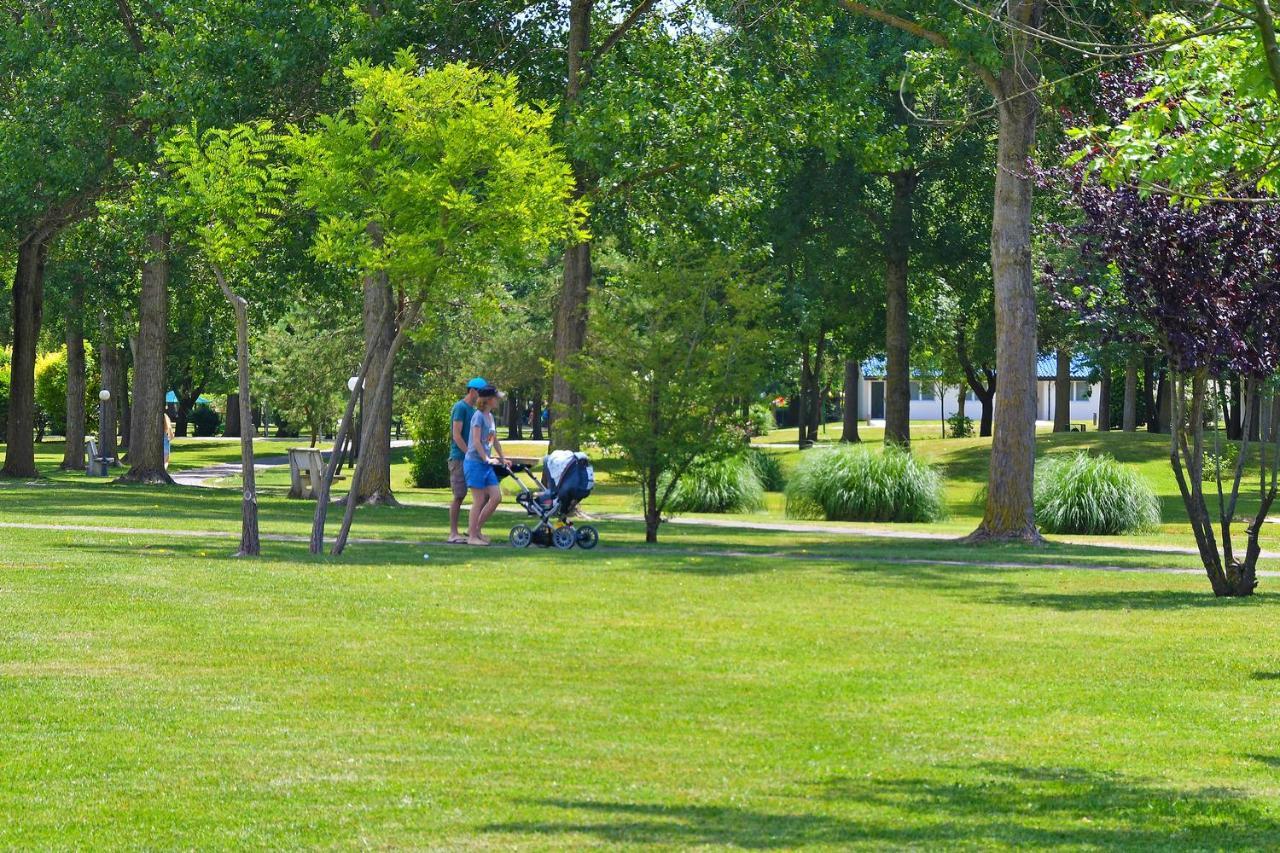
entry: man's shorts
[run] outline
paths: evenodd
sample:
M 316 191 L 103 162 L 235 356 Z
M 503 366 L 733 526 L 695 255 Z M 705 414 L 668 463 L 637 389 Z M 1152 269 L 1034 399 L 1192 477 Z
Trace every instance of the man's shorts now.
M 464 469 L 463 459 L 448 459 L 448 467 L 450 483 L 454 499 L 460 500 L 465 499 L 468 491 Z
M 500 484 L 491 464 L 476 460 L 468 459 L 463 462 L 466 479 L 466 484 L 472 489 L 483 489 Z

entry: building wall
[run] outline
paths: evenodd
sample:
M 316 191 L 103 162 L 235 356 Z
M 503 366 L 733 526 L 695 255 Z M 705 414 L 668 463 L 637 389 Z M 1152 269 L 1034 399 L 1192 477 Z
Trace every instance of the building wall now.
M 948 387 L 943 390 L 940 399 L 928 400 L 911 400 L 910 405 L 910 418 L 914 421 L 939 420 L 953 415 L 959 409 L 958 388 Z M 1097 407 L 1100 394 L 1100 385 L 1094 383 L 1090 400 L 1071 401 L 1071 421 L 1097 425 Z M 872 411 L 875 384 L 883 385 L 883 379 L 864 379 L 860 390 L 859 403 L 859 419 L 866 420 L 883 417 L 882 413 Z M 1037 381 L 1037 400 L 1036 415 L 1038 420 L 1052 420 L 1054 399 L 1052 380 Z M 979 400 L 965 400 L 964 413 L 975 421 L 980 420 L 982 408 Z

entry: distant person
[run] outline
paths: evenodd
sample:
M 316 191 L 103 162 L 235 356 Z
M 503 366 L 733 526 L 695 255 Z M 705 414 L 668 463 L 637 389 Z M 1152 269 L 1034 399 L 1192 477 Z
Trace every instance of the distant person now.
M 450 544 L 466 544 L 467 538 L 459 533 L 458 528 L 461 506 L 467 495 L 468 490 L 463 464 L 467 453 L 472 417 L 475 413 L 479 390 L 488 387 L 488 381 L 477 376 L 467 383 L 464 396 L 454 404 L 451 413 L 451 439 L 448 466 L 452 496 L 449 513 L 450 532 L 446 541 Z
M 167 411 L 163 415 L 163 466 L 167 470 L 170 463 L 172 440 L 175 435 L 174 425 Z
M 489 546 L 491 541 L 481 533 L 483 526 L 500 504 L 502 495 L 497 474 L 494 469 L 494 453 L 497 453 L 497 464 L 506 466 L 506 460 L 496 433 L 496 425 L 492 412 L 502 397 L 495 388 L 490 386 L 479 390 L 475 413 L 472 418 L 468 447 L 464 462 L 464 473 L 472 495 L 467 544 L 478 546 Z

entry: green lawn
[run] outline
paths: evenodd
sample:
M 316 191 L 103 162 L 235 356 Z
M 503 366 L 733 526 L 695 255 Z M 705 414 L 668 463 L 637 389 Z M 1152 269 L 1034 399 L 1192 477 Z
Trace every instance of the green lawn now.
M 1191 555 L 1149 553 L 1124 542 L 977 549 L 949 542 L 669 525 L 658 548 L 645 548 L 638 523 L 603 520 L 601 548 L 591 554 L 443 546 L 444 512 L 424 506 L 360 511 L 355 542 L 341 559 L 310 557 L 300 542 L 266 541 L 262 560 L 233 559 L 239 498 L 235 491 L 120 486 L 54 472 L 56 446 L 40 459 L 51 477 L 36 484 L 0 484 L 0 721 L 0 848 L 202 847 L 559 848 L 598 845 L 735 848 L 1272 848 L 1280 835 L 1279 656 L 1263 630 L 1279 616 L 1270 576 L 1254 600 L 1213 601 Z M 268 492 L 261 498 L 264 533 L 305 536 L 312 506 Z M 958 446 L 945 461 L 954 479 L 981 468 L 981 444 Z M 155 531 L 21 529 L 31 523 Z M 1185 569 L 1188 573 L 1091 571 L 1087 567 Z M 1075 436 L 1046 439 L 1046 452 L 1061 452 Z

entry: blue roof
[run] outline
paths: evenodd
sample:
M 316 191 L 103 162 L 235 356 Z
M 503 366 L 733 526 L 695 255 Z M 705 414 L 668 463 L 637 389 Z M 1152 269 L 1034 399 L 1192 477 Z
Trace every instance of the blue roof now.
M 1052 380 L 1056 378 L 1056 355 L 1051 353 L 1038 356 L 1037 365 L 1037 375 L 1039 380 Z M 862 362 L 863 378 L 868 379 L 879 379 L 885 376 L 885 359 L 881 357 L 873 357 Z M 1078 354 L 1073 356 L 1072 361 L 1071 373 L 1073 379 L 1089 379 L 1094 367 L 1087 357 Z M 923 374 L 917 369 L 912 369 L 911 376 L 918 378 Z
M 179 402 L 176 393 L 173 391 L 167 391 L 165 400 L 166 404 L 176 404 Z M 207 404 L 211 401 L 203 395 L 199 395 L 196 402 L 199 403 Z

